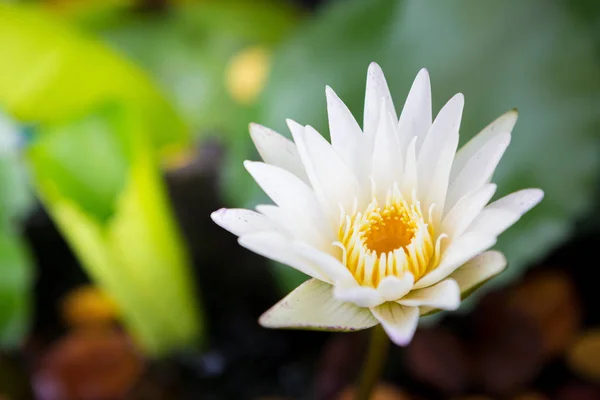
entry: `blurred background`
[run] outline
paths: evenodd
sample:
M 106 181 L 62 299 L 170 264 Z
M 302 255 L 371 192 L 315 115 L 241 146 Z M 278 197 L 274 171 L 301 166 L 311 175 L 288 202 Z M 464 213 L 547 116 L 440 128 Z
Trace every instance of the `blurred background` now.
M 208 214 L 221 207 L 252 207 L 266 199 L 241 165 L 243 159 L 259 159 L 247 132 L 248 122 L 261 123 L 287 135 L 286 117 L 328 132 L 324 88 L 328 83 L 361 120 L 367 67 L 372 60 L 382 65 L 399 109 L 419 68 L 430 69 L 435 113 L 457 91 L 467 97 L 460 137 L 462 144 L 498 116 L 516 106 L 520 115 L 510 146 L 495 175 L 499 197 L 520 188 L 541 187 L 546 193 L 544 201 L 501 237 L 496 248 L 506 253 L 510 267 L 451 315 L 438 314 L 423 320 L 410 347 L 392 349 L 375 399 L 600 399 L 600 314 L 596 252 L 600 237 L 600 4 L 592 0 L 421 1 L 413 0 L 42 0 L 0 1 L 0 400 L 215 399 L 351 399 L 368 335 L 264 330 L 256 318 L 307 277 L 239 248 L 234 237 L 213 224 Z

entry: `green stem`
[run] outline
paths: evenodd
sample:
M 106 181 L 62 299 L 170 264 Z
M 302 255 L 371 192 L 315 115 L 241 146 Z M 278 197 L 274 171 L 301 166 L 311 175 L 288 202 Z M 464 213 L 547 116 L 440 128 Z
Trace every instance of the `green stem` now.
M 373 389 L 378 380 L 383 368 L 387 355 L 389 344 L 389 340 L 384 330 L 381 325 L 378 325 L 371 330 L 371 335 L 368 350 L 361 374 L 359 385 L 355 400 L 369 400 Z

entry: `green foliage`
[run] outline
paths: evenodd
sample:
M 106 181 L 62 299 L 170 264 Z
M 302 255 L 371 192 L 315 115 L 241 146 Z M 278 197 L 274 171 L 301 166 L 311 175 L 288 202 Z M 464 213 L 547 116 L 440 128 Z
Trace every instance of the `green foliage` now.
M 247 130 L 248 122 L 255 113 L 255 104 L 241 104 L 233 98 L 227 87 L 227 68 L 233 57 L 249 47 L 258 46 L 272 52 L 296 25 L 299 14 L 297 10 L 278 1 L 264 0 L 249 2 L 242 0 L 227 0 L 201 2 L 175 6 L 164 14 L 124 13 L 101 24 L 90 24 L 88 19 L 77 20 L 81 25 L 99 34 L 110 45 L 129 56 L 153 76 L 168 95 L 170 101 L 190 126 L 193 137 L 203 139 L 212 135 L 217 136 L 228 149 L 226 157 L 236 161 L 245 156 L 249 137 Z M 233 190 L 248 192 L 250 183 L 237 163 L 226 162 L 223 174 L 236 189 L 226 186 L 222 194 L 227 202 L 231 203 Z M 234 185 L 244 185 L 244 189 Z
M 0 65 L 0 107 L 21 121 L 40 123 L 61 121 L 84 113 L 95 107 L 111 102 L 135 104 L 144 110 L 148 119 L 148 125 L 153 127 L 150 137 L 157 147 L 181 146 L 187 142 L 187 130 L 173 109 L 144 73 L 134 65 L 123 59 L 102 44 L 71 28 L 56 17 L 37 8 L 0 3 L 0 50 L 4 60 Z
M 156 156 L 147 140 L 147 119 L 139 109 L 129 106 L 106 105 L 85 116 L 59 123 L 49 124 L 39 128 L 38 139 L 27 152 L 39 194 L 47 206 L 50 214 L 91 276 L 114 298 L 134 336 L 147 352 L 158 354 L 180 347 L 194 345 L 200 338 L 202 328 L 195 302 L 192 279 L 189 275 L 189 264 L 178 230 L 172 219 Z
M 27 187 L 24 171 L 19 157 L 16 153 L 16 128 L 0 114 L 0 348 L 18 345 L 28 326 L 29 318 L 29 291 L 32 279 L 30 262 L 26 250 L 19 237 L 17 221 L 23 217 L 32 204 L 32 197 Z
M 116 301 L 128 326 L 144 349 L 153 355 L 201 341 L 202 328 L 189 275 L 189 263 L 177 228 L 173 221 L 159 166 L 159 154 L 165 155 L 189 145 L 188 131 L 179 116 L 143 72 L 101 44 L 87 37 L 50 14 L 35 8 L 13 6 L 0 3 L 0 47 L 4 60 L 0 67 L 0 107 L 32 127 L 32 139 L 25 153 L 38 195 L 88 272 Z M 10 291 L 0 291 L 18 306 Z M 12 255 L 13 265 L 20 259 L 12 246 Z
M 233 55 L 250 46 L 260 46 L 271 49 L 281 41 L 295 24 L 297 19 L 295 10 L 276 1 L 221 0 L 195 3 L 172 7 L 168 13 L 154 14 L 124 14 L 102 26 L 91 27 L 111 45 L 129 56 L 151 74 L 169 95 L 170 100 L 192 128 L 194 135 L 204 137 L 208 134 L 228 135 L 247 125 L 247 106 L 236 102 L 229 94 L 226 85 L 226 68 Z
M 119 121 L 112 117 L 113 110 L 105 107 L 101 112 L 60 123 L 51 124 L 40 126 L 36 131 L 36 139 L 28 149 L 29 157 L 37 168 L 39 179 L 61 177 L 51 181 L 57 196 L 66 197 L 78 204 L 81 209 L 101 220 L 107 220 L 114 212 L 115 200 L 124 187 L 128 163 L 121 141 L 126 133 L 122 126 L 115 126 Z
M 28 327 L 30 312 L 29 305 L 29 290 L 32 279 L 30 261 L 23 246 L 17 235 L 7 231 L 0 231 L 0 348 L 19 344 Z
M 480 2 L 472 0 L 449 2 L 432 2 L 375 0 L 371 1 L 338 1 L 323 9 L 315 19 L 306 23 L 282 46 L 275 56 L 271 78 L 262 98 L 255 121 L 287 133 L 285 118 L 291 118 L 327 133 L 326 106 L 324 92 L 325 83 L 332 86 L 357 117 L 362 115 L 366 71 L 370 61 L 378 61 L 386 73 L 397 108 L 401 107 L 415 75 L 421 67 L 428 67 L 432 80 L 434 110 L 438 110 L 453 94 L 460 91 L 465 94 L 466 103 L 460 138 L 463 143 L 499 115 L 516 106 L 521 114 L 511 144 L 495 176 L 500 196 L 521 188 L 540 187 L 546 192 L 545 200 L 500 238 L 497 248 L 505 253 L 512 267 L 485 287 L 516 278 L 527 263 L 536 260 L 570 235 L 576 220 L 590 211 L 598 174 L 598 141 L 600 70 L 589 31 L 574 22 L 560 4 L 535 1 Z M 255 189 L 254 196 L 249 195 L 246 175 L 238 175 L 224 186 L 231 188 L 238 204 L 252 205 L 265 198 Z M 238 166 L 242 159 L 254 153 L 248 140 L 246 150 L 235 160 Z

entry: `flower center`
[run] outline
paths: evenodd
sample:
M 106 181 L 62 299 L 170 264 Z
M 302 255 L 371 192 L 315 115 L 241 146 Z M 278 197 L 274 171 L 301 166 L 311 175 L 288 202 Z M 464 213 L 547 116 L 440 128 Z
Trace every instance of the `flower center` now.
M 436 265 L 440 253 L 435 242 L 432 224 L 426 223 L 418 200 L 414 196 L 410 203 L 405 200 L 398 188 L 394 187 L 387 197 L 384 205 L 374 199 L 363 212 L 344 215 L 341 221 L 336 245 L 343 250 L 343 262 L 361 286 L 377 287 L 380 281 L 387 276 L 401 277 L 406 273 L 411 273 L 416 281 L 428 271 L 429 265 Z
M 382 209 L 378 207 L 366 213 L 366 222 L 361 229 L 361 237 L 364 241 L 366 248 L 374 252 L 379 256 L 407 246 L 411 243 L 417 229 L 416 222 L 412 219 L 408 210 L 401 205 L 393 204 L 386 208 Z

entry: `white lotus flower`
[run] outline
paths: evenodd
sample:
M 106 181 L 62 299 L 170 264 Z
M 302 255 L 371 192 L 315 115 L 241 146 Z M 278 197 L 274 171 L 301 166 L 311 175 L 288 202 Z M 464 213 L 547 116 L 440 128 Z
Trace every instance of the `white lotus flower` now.
M 222 209 L 212 214 L 213 221 L 238 236 L 241 245 L 259 254 L 290 266 L 312 277 L 260 317 L 260 323 L 266 327 L 334 330 L 345 331 L 365 329 L 380 323 L 395 344 L 405 345 L 412 339 L 419 316 L 437 309 L 454 310 L 460 305 L 461 296 L 504 269 L 507 261 L 501 253 L 487 250 L 494 245 L 499 235 L 542 199 L 544 193 L 538 189 L 521 190 L 487 205 L 497 188 L 490 179 L 510 140 L 510 134 L 517 118 L 517 111 L 510 111 L 497 119 L 456 153 L 464 99 L 461 93 L 450 99 L 432 123 L 431 94 L 428 72 L 423 68 L 415 79 L 399 119 L 383 74 L 378 64 L 372 63 L 368 70 L 363 130 L 357 123 L 348 109 L 330 87 L 326 88 L 331 145 L 313 128 L 287 120 L 294 142 L 263 126 L 252 124 L 249 132 L 264 162 L 245 161 L 245 167 L 276 205 L 257 205 L 257 212 L 243 209 Z

